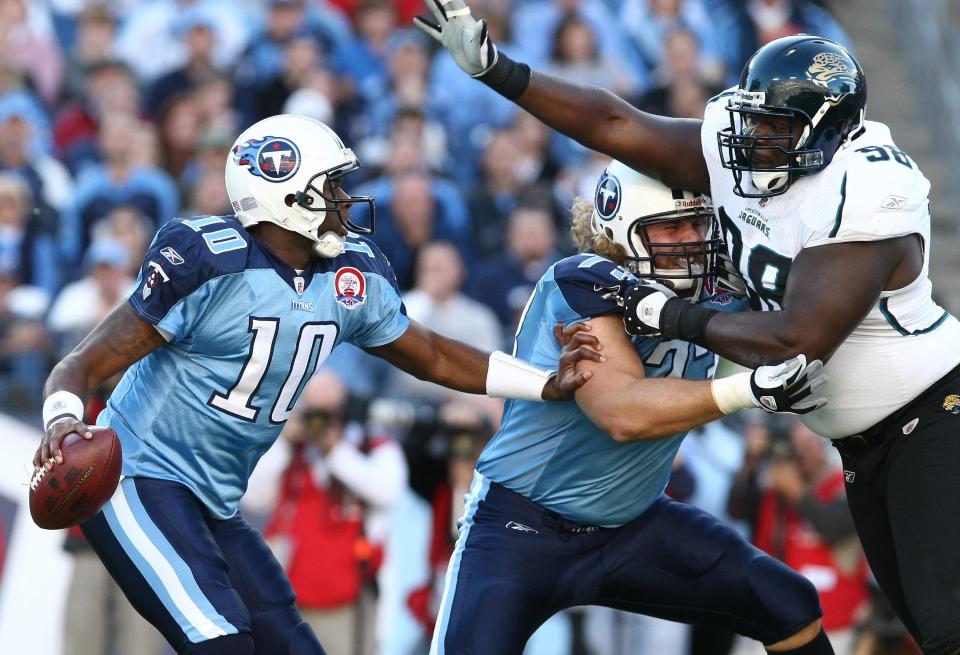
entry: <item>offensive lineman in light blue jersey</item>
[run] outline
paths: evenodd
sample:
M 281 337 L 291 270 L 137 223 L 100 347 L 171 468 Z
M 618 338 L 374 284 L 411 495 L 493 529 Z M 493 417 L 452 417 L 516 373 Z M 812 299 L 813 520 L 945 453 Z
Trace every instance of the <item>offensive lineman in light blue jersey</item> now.
M 588 377 L 571 366 L 581 355 L 569 353 L 562 382 L 501 352 L 489 355 L 431 332 L 407 319 L 390 265 L 372 243 L 358 234 L 374 232 L 373 199 L 349 196 L 341 188 L 342 177 L 360 167 L 354 154 L 327 125 L 305 117 L 284 115 L 262 120 L 240 135 L 226 161 L 226 184 L 236 215 L 170 221 L 156 233 L 132 294 L 52 371 L 45 388 L 44 419 L 46 432 L 33 461 L 36 467 L 61 464 L 60 443 L 70 431 L 92 438 L 83 422 L 82 398 L 114 373 L 127 370 L 98 421 L 115 429 L 123 443 L 123 480 L 101 512 L 81 526 L 85 535 L 129 599 L 181 655 L 319 655 L 324 651 L 296 609 L 292 587 L 260 536 L 236 511 L 253 467 L 277 437 L 309 377 L 339 342 L 351 342 L 419 377 L 463 391 L 533 399 L 566 397 Z M 349 207 L 360 203 L 369 205 L 370 226 L 353 223 Z M 582 333 L 573 339 L 590 343 Z
M 826 401 L 811 394 L 825 380 L 817 374 L 822 364 L 798 358 L 712 382 L 716 355 L 695 344 L 655 337 L 629 338 L 622 331 L 620 293 L 641 279 L 722 310 L 740 309 L 730 292 L 709 295 L 714 288 L 714 258 L 720 246 L 708 197 L 670 189 L 614 161 L 599 179 L 593 207 L 580 199 L 575 203 L 572 233 L 582 253 L 556 263 L 541 277 L 519 323 L 514 354 L 540 367 L 552 367 L 560 355 L 553 326 L 588 321 L 603 347 L 604 362 L 582 361 L 577 366 L 593 373 L 571 401 L 543 404 L 514 400 L 506 402 L 501 426 L 480 455 L 447 578 L 430 654 L 518 655 L 535 629 L 555 612 L 577 605 L 604 605 L 682 622 L 713 625 L 761 640 L 772 651 L 802 648 L 820 629 L 818 592 L 805 578 L 747 543 L 733 529 L 703 511 L 663 496 L 673 461 L 686 430 L 747 406 L 799 413 L 818 409 Z M 721 281 L 729 289 L 737 283 L 728 273 Z

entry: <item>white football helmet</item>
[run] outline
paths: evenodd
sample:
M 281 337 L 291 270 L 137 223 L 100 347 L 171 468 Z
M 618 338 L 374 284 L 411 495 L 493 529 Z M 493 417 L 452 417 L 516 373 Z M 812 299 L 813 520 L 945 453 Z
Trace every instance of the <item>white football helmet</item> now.
M 282 114 L 263 119 L 247 129 L 238 137 L 227 158 L 225 173 L 226 187 L 235 213 L 242 226 L 247 227 L 263 222 L 269 222 L 312 239 L 317 254 L 324 257 L 335 257 L 343 251 L 344 238 L 332 230 L 319 235 L 319 228 L 330 211 L 336 212 L 343 226 L 353 233 L 372 234 L 375 229 L 375 210 L 373 197 L 365 196 L 334 197 L 324 193 L 324 184 L 359 168 L 360 164 L 352 150 L 348 148 L 330 127 L 314 119 L 294 114 Z M 370 227 L 363 227 L 351 221 L 348 206 L 365 202 L 369 207 Z
M 705 284 L 711 293 L 717 253 L 722 245 L 710 198 L 705 195 L 682 190 L 673 190 L 617 161 L 612 161 L 601 176 L 596 187 L 591 226 L 594 232 L 625 248 L 627 256 L 624 266 L 641 278 L 652 279 L 695 301 L 699 299 Z M 651 241 L 648 232 L 649 226 L 682 221 L 694 219 L 694 227 L 701 239 L 693 241 Z

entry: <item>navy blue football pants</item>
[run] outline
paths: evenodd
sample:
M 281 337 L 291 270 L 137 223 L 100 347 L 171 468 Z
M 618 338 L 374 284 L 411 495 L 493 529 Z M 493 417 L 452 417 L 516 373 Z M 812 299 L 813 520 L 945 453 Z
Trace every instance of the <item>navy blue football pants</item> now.
M 431 655 L 520 655 L 529 637 L 545 620 L 558 611 L 577 605 L 602 605 L 675 621 L 724 628 L 769 644 L 781 641 L 822 616 L 817 592 L 808 580 L 746 542 L 731 528 L 702 510 L 662 497 L 638 518 L 619 528 L 601 528 L 573 523 L 476 473 L 447 577 L 446 586 L 431 649 Z
M 137 611 L 150 621 L 179 653 L 199 654 L 228 652 L 261 655 L 323 655 L 323 650 L 295 607 L 295 595 L 287 577 L 261 536 L 240 515 L 224 520 L 215 518 L 185 486 L 169 481 L 144 478 L 125 478 L 112 498 L 97 515 L 81 526 L 85 536 Z

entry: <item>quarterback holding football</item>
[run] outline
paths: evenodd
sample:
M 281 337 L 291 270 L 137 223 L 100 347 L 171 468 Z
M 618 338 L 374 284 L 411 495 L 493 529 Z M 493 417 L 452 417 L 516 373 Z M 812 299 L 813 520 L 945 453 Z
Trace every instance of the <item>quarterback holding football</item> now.
M 490 40 L 484 21 L 475 20 L 463 0 L 429 0 L 432 19 L 416 19 L 418 26 L 443 44 L 461 68 L 557 130 L 668 185 L 711 195 L 730 257 L 746 283 L 752 312 L 722 313 L 672 297 L 672 290 L 642 282 L 627 294 L 624 317 L 628 333 L 690 340 L 749 368 L 799 355 L 824 360 L 829 381 L 821 390 L 830 404 L 801 418 L 811 429 L 831 439 L 843 458 L 848 502 L 868 560 L 882 590 L 925 653 L 960 653 L 960 564 L 955 545 L 960 537 L 960 422 L 944 400 L 960 392 L 960 323 L 933 300 L 928 272 L 930 248 L 929 183 L 914 160 L 897 147 L 886 125 L 866 120 L 867 84 L 861 64 L 846 47 L 821 37 L 805 35 L 782 37 L 763 46 L 746 63 L 738 85 L 709 100 L 703 120 L 667 118 L 642 112 L 606 90 L 563 81 L 505 57 Z

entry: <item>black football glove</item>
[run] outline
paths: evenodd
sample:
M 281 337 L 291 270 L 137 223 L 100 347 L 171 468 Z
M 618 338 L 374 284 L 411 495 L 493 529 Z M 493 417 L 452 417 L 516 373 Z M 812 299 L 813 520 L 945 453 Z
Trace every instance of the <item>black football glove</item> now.
M 660 313 L 665 303 L 671 298 L 677 297 L 675 293 L 667 287 L 654 281 L 645 279 L 623 292 L 623 319 L 626 332 L 634 336 L 658 336 L 660 332 Z

